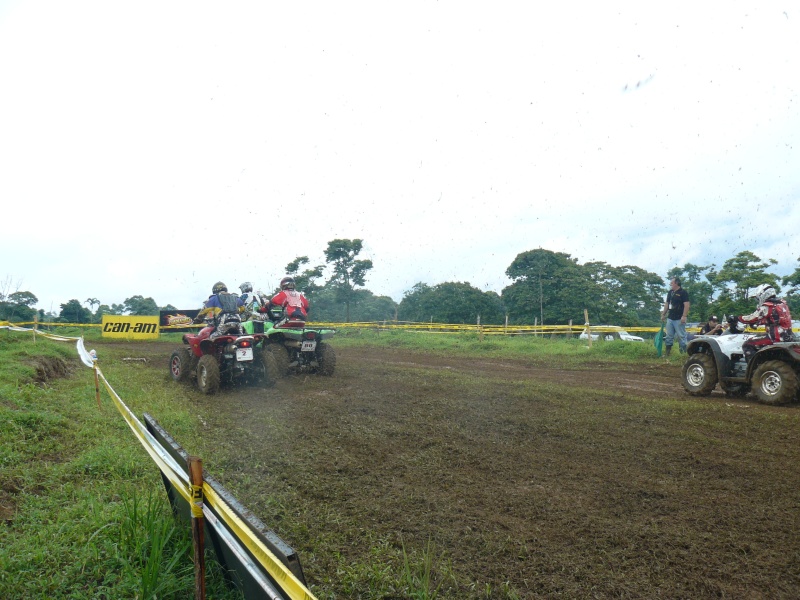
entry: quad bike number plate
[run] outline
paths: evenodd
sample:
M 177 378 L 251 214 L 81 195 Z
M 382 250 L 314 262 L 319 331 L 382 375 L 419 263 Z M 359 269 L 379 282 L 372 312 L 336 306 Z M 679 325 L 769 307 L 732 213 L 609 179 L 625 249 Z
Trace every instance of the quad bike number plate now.
M 316 347 L 316 341 L 311 340 L 307 340 L 302 342 L 301 349 L 302 352 L 310 351 L 314 351 Z
M 253 361 L 253 348 L 237 348 L 236 355 L 237 361 Z

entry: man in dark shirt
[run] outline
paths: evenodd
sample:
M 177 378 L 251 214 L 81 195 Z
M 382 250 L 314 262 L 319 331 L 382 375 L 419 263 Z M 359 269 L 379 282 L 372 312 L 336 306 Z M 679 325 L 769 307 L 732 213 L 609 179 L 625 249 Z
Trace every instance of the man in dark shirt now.
M 675 336 L 679 337 L 678 338 L 680 352 L 685 352 L 687 345 L 687 338 L 685 328 L 688 314 L 690 306 L 689 295 L 681 286 L 679 277 L 673 277 L 670 281 L 670 290 L 667 295 L 664 307 L 661 314 L 662 321 L 666 320 L 666 328 L 664 341 L 667 359 L 670 355 Z

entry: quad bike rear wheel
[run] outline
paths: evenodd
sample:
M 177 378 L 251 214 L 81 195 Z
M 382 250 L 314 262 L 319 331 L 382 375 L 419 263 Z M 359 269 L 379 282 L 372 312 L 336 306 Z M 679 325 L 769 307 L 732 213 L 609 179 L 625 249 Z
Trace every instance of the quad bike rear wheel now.
M 318 374 L 325 376 L 332 376 L 335 370 L 336 364 L 336 355 L 334 349 L 326 343 L 320 342 L 316 348 L 318 367 Z
M 266 349 L 260 353 L 260 359 L 262 362 L 264 369 L 263 383 L 265 387 L 273 387 L 281 375 L 274 354 L 270 351 Z
M 717 383 L 718 378 L 716 365 L 714 359 L 710 355 L 703 353 L 696 353 L 689 357 L 682 367 L 682 378 L 683 386 L 690 395 L 697 396 L 706 396 L 710 395 Z
M 196 365 L 196 358 L 188 348 L 183 348 L 173 352 L 170 358 L 170 373 L 174 381 L 179 382 L 187 380 Z
M 281 344 L 269 344 L 265 351 L 273 355 L 275 361 L 278 374 L 279 377 L 284 377 L 288 374 L 290 359 L 287 351 Z
M 217 392 L 220 386 L 220 372 L 219 365 L 216 358 L 212 355 L 204 355 L 199 360 L 197 368 L 197 383 L 198 387 L 203 394 L 211 395 Z
M 772 360 L 760 364 L 755 370 L 752 383 L 753 389 L 761 402 L 770 405 L 779 405 L 791 403 L 795 400 L 800 384 L 797 374 L 790 365 L 782 361 Z

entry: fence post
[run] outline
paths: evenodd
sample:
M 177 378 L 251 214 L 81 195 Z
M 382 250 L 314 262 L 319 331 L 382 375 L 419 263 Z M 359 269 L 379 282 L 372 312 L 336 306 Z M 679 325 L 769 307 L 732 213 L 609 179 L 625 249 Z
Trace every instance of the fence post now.
M 588 309 L 584 309 L 585 324 L 585 328 L 587 335 L 588 345 L 591 349 L 592 345 L 592 339 L 589 320 L 588 313 Z
M 204 551 L 204 519 L 202 510 L 203 504 L 203 487 L 202 460 L 197 457 L 191 456 L 187 458 L 191 489 L 191 518 L 195 572 L 195 600 L 205 600 L 205 574 Z
M 99 378 L 97 370 L 97 365 L 95 360 L 92 365 L 95 383 L 96 400 L 99 408 L 101 408 Z

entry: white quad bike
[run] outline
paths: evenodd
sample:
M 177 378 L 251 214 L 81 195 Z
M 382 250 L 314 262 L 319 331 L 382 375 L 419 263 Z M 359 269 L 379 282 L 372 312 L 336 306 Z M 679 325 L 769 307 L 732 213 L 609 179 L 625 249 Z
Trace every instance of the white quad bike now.
M 742 345 L 757 334 L 741 332 L 736 317 L 728 317 L 729 333 L 718 336 L 699 335 L 689 342 L 687 349 L 688 357 L 682 368 L 682 383 L 686 391 L 693 396 L 709 396 L 719 382 L 720 389 L 728 396 L 741 397 L 752 391 L 763 404 L 780 405 L 797 401 L 800 388 L 800 341 L 774 343 L 763 347 L 753 355 L 749 363 L 745 361 Z

